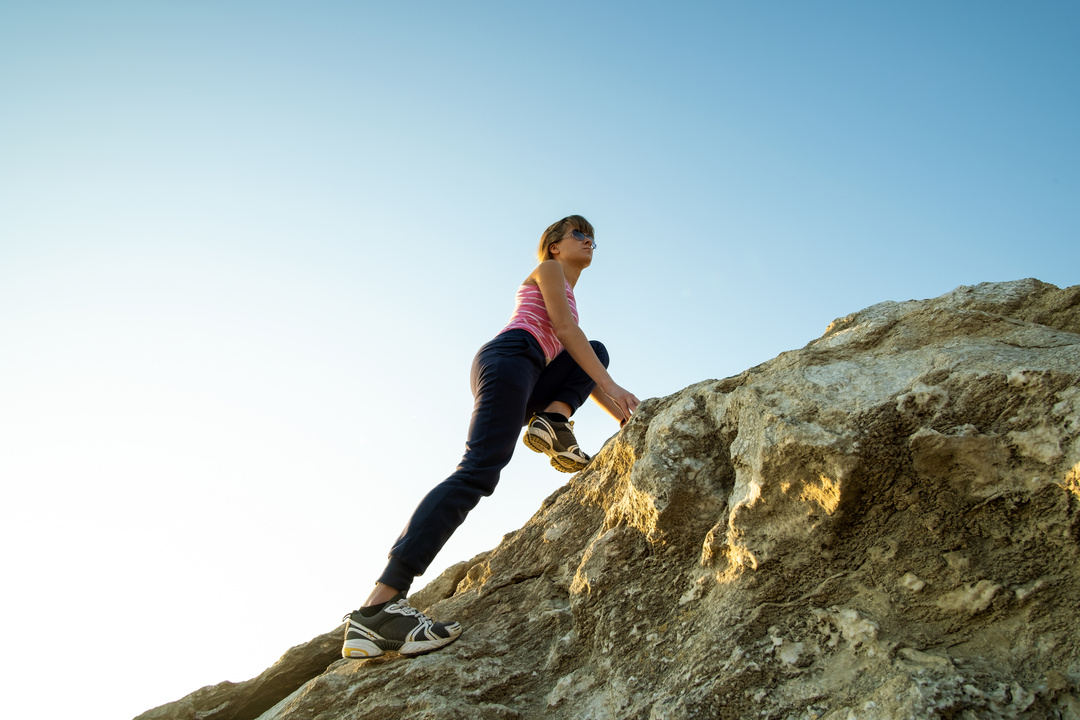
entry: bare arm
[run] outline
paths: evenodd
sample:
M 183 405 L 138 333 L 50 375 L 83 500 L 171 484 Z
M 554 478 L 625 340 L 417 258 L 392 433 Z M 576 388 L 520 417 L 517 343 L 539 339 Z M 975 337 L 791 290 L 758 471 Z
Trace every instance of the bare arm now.
M 610 415 L 620 423 L 620 427 L 624 426 L 629 419 L 623 415 L 621 410 L 609 396 L 598 388 L 591 393 L 590 397 L 606 411 Z
M 639 403 L 635 395 L 615 383 L 599 359 L 585 335 L 575 322 L 566 297 L 564 272 L 558 262 L 551 259 L 538 266 L 530 276 L 540 288 L 548 315 L 557 337 L 569 354 L 597 385 L 592 395 L 611 415 L 622 423 L 628 419 Z

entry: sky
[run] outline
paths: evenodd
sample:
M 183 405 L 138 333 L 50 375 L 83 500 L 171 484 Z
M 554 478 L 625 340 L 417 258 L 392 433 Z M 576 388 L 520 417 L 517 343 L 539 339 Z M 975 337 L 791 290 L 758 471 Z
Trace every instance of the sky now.
M 581 213 L 595 225 L 598 248 L 576 291 L 583 331 L 608 345 L 613 379 L 643 399 L 668 395 L 701 380 L 727 377 L 812 341 L 835 319 L 876 303 L 934 297 L 962 285 L 1033 277 L 1063 287 L 1080 283 L 1080 7 L 1075 2 L 544 2 L 41 1 L 0 6 L 0 570 L 6 590 L 0 603 L 8 713 L 38 717 L 51 697 L 92 720 L 132 717 L 209 684 L 253 678 L 290 647 L 332 629 L 366 597 L 412 507 L 459 461 L 472 404 L 467 377 L 473 355 L 510 317 L 515 289 L 533 268 L 541 230 L 566 214 Z M 494 495 L 480 504 L 414 589 L 520 527 L 568 477 L 520 448 Z M 595 452 L 619 427 L 591 404 L 574 416 L 582 447 Z

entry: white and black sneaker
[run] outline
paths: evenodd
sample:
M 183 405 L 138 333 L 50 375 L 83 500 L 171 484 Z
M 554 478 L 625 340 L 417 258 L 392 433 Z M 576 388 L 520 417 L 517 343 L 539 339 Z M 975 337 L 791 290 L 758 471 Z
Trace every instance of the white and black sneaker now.
M 363 608 L 352 612 L 343 618 L 347 623 L 342 651 L 342 656 L 347 659 L 359 659 L 380 656 L 386 651 L 396 651 L 403 655 L 418 655 L 441 648 L 457 639 L 462 630 L 458 623 L 437 623 L 408 604 L 403 593 L 398 593 L 380 609 L 371 616 L 366 616 Z
M 523 443 L 535 452 L 547 454 L 551 459 L 551 465 L 562 472 L 573 473 L 584 469 L 591 458 L 581 450 L 573 433 L 573 421 L 560 421 L 537 413 L 530 420 L 523 438 Z

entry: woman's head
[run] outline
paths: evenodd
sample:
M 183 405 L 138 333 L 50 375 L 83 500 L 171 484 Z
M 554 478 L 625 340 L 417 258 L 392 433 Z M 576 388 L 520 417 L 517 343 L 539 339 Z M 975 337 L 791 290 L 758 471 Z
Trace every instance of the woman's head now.
M 538 248 L 538 258 L 541 263 L 552 258 L 550 247 L 565 238 L 568 233 L 574 230 L 578 230 L 591 238 L 595 237 L 593 226 L 583 217 L 579 215 L 572 215 L 562 219 L 551 225 L 545 230 Z

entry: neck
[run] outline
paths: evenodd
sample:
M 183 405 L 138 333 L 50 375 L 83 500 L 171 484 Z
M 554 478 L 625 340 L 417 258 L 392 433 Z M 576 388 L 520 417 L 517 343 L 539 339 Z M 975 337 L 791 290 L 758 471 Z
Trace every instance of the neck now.
M 570 284 L 571 288 L 575 288 L 584 267 L 564 261 L 560 258 L 556 258 L 562 267 L 566 281 Z

